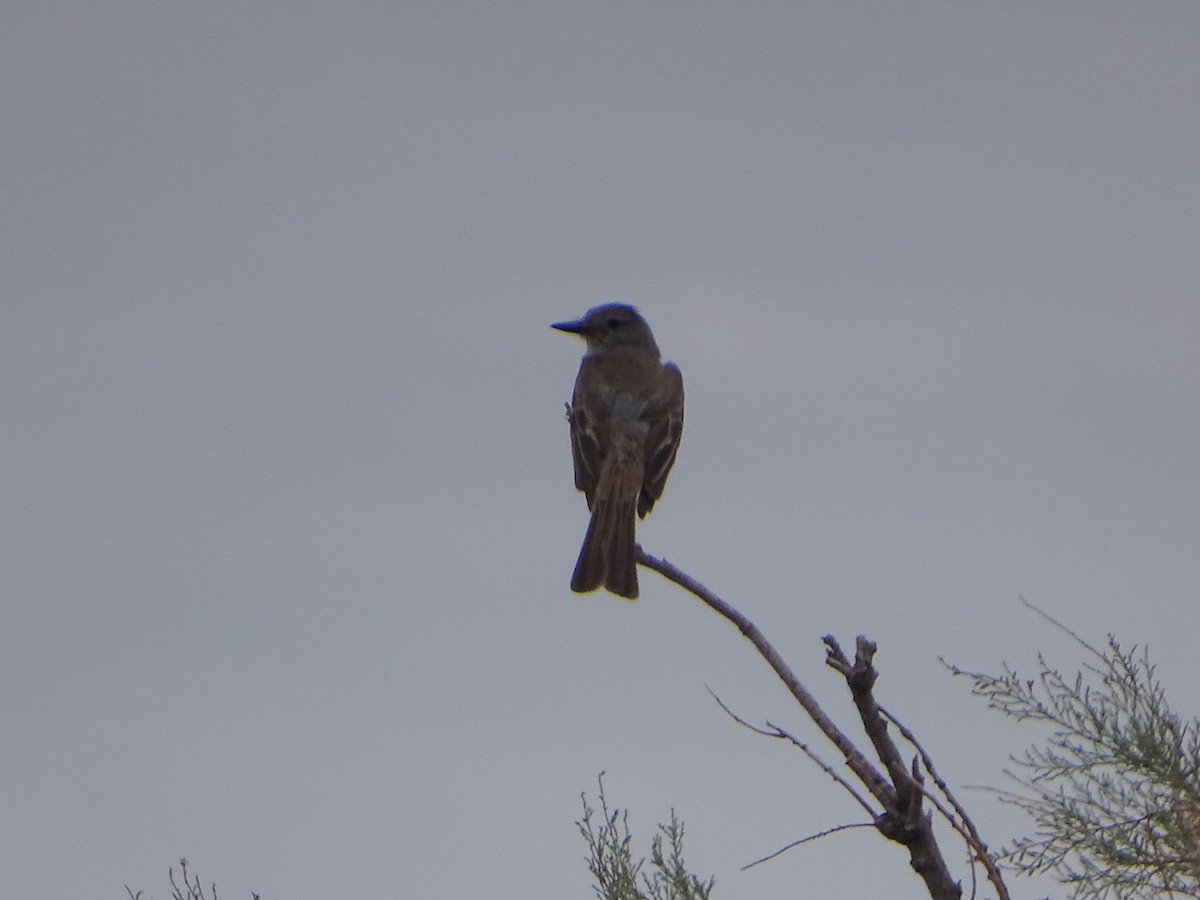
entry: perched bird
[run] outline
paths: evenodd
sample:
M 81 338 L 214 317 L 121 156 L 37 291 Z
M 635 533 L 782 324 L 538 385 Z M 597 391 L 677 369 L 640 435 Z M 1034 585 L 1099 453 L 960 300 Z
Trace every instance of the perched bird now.
M 576 488 L 585 493 L 591 517 L 571 582 L 572 591 L 589 592 L 603 586 L 616 595 L 632 600 L 639 596 L 636 567 L 635 516 L 644 517 L 660 497 L 677 453 L 683 426 L 684 396 L 681 372 L 672 362 L 663 363 L 650 328 L 634 307 L 616 303 L 594 307 L 580 320 L 556 323 L 551 327 L 583 337 L 587 346 L 567 410 Z

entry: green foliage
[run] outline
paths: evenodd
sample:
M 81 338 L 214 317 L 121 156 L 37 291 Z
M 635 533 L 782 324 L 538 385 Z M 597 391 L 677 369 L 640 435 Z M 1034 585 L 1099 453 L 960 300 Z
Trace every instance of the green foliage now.
M 1006 772 L 1020 788 L 1001 797 L 1028 813 L 1036 830 L 1004 850 L 1006 863 L 1022 873 L 1049 872 L 1071 887 L 1075 900 L 1146 900 L 1173 896 L 1200 897 L 1200 720 L 1185 721 L 1171 711 L 1147 652 L 1124 651 L 1111 635 L 1104 650 L 1097 650 L 1069 631 L 1094 660 L 1072 677 L 1061 674 L 1040 655 L 1038 676 L 1025 680 L 1006 665 L 1001 677 L 962 672 L 974 681 L 973 692 L 1008 717 L 1049 727 L 1049 737 L 1013 759 L 1018 770 Z
M 711 877 L 706 883 L 687 871 L 683 858 L 683 841 L 684 827 L 672 810 L 669 824 L 660 824 L 658 833 L 652 839 L 649 871 L 645 873 L 646 859 L 633 860 L 632 838 L 628 828 L 628 812 L 608 807 L 601 774 L 599 780 L 600 817 L 588 803 L 586 795 L 582 795 L 584 815 L 576 824 L 589 849 L 589 869 L 595 880 L 593 887 L 599 900 L 709 900 L 714 881 Z

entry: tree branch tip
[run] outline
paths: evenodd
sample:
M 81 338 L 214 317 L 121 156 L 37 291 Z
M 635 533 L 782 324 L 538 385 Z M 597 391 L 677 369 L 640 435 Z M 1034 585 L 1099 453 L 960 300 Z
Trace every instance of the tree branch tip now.
M 878 649 L 878 644 L 865 636 L 867 635 L 858 635 L 856 639 L 856 656 L 863 659 L 868 663 L 870 663 Z

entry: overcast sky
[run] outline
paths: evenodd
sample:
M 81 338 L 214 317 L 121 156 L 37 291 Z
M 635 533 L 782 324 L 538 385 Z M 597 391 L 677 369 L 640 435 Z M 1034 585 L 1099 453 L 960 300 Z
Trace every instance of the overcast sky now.
M 0 630 L 0 895 L 11 898 L 167 896 L 166 869 L 182 855 L 226 897 L 590 897 L 576 820 L 600 770 L 642 843 L 674 807 L 686 823 L 689 865 L 717 878 L 717 898 L 925 897 L 902 852 L 866 829 L 838 833 L 743 874 L 738 867 L 804 835 L 864 818 L 856 804 L 797 753 L 736 727 L 711 700 L 706 683 L 747 720 L 780 722 L 837 762 L 752 649 L 726 622 L 649 571 L 638 603 L 567 590 L 587 511 L 573 487 L 563 411 L 583 345 L 547 326 L 613 299 L 638 305 L 686 379 L 687 424 L 675 473 L 639 537 L 754 618 L 834 716 L 857 736 L 844 685 L 822 666 L 821 634 L 878 639 L 879 700 L 917 731 L 994 846 L 1024 823 L 981 791 L 1035 734 L 986 711 L 936 661 L 1032 672 L 1038 650 L 1072 669 L 1080 652 L 1018 603 L 1023 595 L 1093 640 L 1148 645 L 1180 713 L 1196 716 L 1200 558 L 1200 5 L 1063 1 L 1055 3 L 14 3 L 0 13 L 0 237 L 3 626 Z M 965 879 L 962 847 L 947 835 L 944 849 Z

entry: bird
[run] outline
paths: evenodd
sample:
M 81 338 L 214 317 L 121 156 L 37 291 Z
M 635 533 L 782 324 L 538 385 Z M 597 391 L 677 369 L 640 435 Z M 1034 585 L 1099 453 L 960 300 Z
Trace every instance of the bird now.
M 551 328 L 583 337 L 586 348 L 567 408 L 575 486 L 585 494 L 591 516 L 570 584 L 572 590 L 583 594 L 603 587 L 619 597 L 634 601 L 639 594 L 636 566 L 635 517 L 644 518 L 660 498 L 680 445 L 684 412 L 684 392 L 681 372 L 673 362 L 664 362 L 648 323 L 632 305 L 609 303 L 592 308 L 579 320 L 554 323 Z

